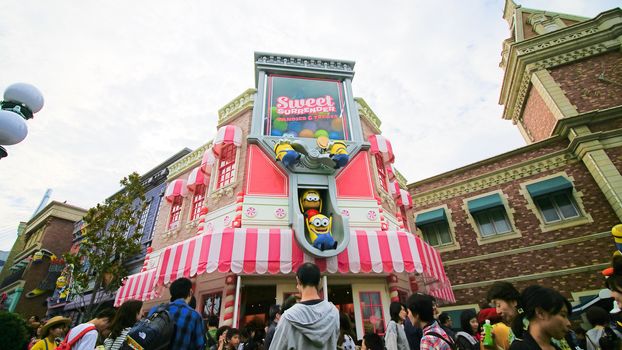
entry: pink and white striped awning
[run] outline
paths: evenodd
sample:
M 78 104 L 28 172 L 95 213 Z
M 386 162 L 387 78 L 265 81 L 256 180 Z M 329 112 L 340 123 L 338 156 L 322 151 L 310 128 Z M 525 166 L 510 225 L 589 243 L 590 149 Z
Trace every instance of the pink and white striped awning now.
M 397 180 L 393 180 L 395 181 L 389 181 L 389 190 L 391 194 L 392 194 L 394 198 L 399 198 L 401 189 Z
M 186 180 L 180 179 L 176 179 L 169 183 L 166 189 L 164 197 L 167 201 L 172 202 L 176 196 L 187 197 L 187 191 Z
M 396 179 L 396 177 L 394 169 L 392 164 L 390 164 L 386 166 L 386 172 L 388 176 L 391 181 Z
M 213 148 L 216 155 L 219 156 L 220 154 L 220 150 L 223 144 L 233 144 L 238 147 L 242 145 L 242 131 L 240 127 L 233 125 L 226 125 L 218 129 L 217 134 L 214 140 L 213 144 L 214 144 Z
M 439 299 L 442 299 L 451 303 L 455 303 L 455 297 L 452 289 L 451 286 L 446 286 L 435 289 L 431 289 L 429 293 Z
M 413 207 L 413 204 L 412 197 L 408 191 L 403 189 L 400 189 L 400 196 L 398 199 L 398 204 L 405 207 L 409 209 Z
M 203 155 L 202 160 L 200 167 L 201 171 L 207 175 L 211 175 L 212 168 L 213 168 L 216 162 L 216 156 L 212 147 L 210 147 L 205 151 Z
M 128 276 L 124 283 L 117 292 L 114 304 L 115 308 L 119 306 L 124 302 L 128 300 L 147 300 L 155 298 L 157 294 L 155 290 L 156 280 L 156 272 L 154 268 L 143 272 Z
M 209 180 L 209 175 L 205 175 L 202 170 L 200 166 L 193 169 L 190 174 L 187 181 L 187 186 L 188 190 L 194 192 L 197 186 L 203 185 L 207 185 L 207 184 Z
M 394 156 L 392 148 L 390 141 L 381 135 L 371 135 L 368 139 L 371 145 L 370 152 L 373 154 L 381 154 L 385 163 L 394 163 Z

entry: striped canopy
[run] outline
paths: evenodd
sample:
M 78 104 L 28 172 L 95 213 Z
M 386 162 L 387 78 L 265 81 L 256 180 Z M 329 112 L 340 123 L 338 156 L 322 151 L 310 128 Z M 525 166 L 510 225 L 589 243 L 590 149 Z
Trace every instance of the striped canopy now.
M 185 198 L 187 195 L 187 190 L 186 181 L 182 179 L 176 179 L 169 183 L 166 189 L 164 197 L 167 201 L 172 202 L 175 198 L 180 196 Z
M 371 145 L 370 152 L 373 154 L 381 154 L 382 157 L 385 163 L 393 163 L 395 159 L 390 141 L 381 135 L 371 135 L 368 139 Z

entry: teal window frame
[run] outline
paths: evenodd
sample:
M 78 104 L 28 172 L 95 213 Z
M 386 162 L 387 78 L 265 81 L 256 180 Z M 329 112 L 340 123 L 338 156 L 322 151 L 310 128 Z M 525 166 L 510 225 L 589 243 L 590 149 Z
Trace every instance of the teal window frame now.
M 535 205 L 537 207 L 542 218 L 546 224 L 556 223 L 567 220 L 570 220 L 582 217 L 582 214 L 578 206 L 570 189 L 566 189 L 548 193 L 534 197 L 532 197 Z M 570 208 L 574 211 L 575 215 L 569 215 L 568 209 Z M 566 203 L 561 203 L 562 198 L 566 199 Z M 550 204 L 544 204 L 547 200 Z

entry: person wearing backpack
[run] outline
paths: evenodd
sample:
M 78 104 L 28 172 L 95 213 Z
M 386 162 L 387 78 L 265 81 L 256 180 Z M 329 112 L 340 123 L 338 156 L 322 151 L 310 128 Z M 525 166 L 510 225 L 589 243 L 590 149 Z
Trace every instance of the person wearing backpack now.
M 477 314 L 474 310 L 470 309 L 462 312 L 460 319 L 461 331 L 456 333 L 456 342 L 458 350 L 480 350 L 480 342 L 478 338 L 480 331 L 480 326 L 479 322 L 477 318 Z
M 76 326 L 69 331 L 65 339 L 57 348 L 57 350 L 93 350 L 96 345 L 99 333 L 105 331 L 109 328 L 110 322 L 114 319 L 115 313 L 114 309 L 104 309 L 98 313 L 96 317 L 88 322 Z
M 188 305 L 193 296 L 192 283 L 188 278 L 179 278 L 170 285 L 171 302 L 166 306 L 166 310 L 175 324 L 173 336 L 170 342 L 170 349 L 181 350 L 204 350 L 206 346 L 205 331 L 204 323 L 200 314 Z M 156 306 L 150 310 L 149 316 L 156 312 L 161 306 Z
M 440 326 L 438 322 L 434 318 L 434 310 L 433 301 L 428 295 L 418 294 L 412 294 L 407 301 L 408 317 L 413 325 L 422 329 L 423 335 L 420 344 L 420 350 L 456 350 L 456 346 L 454 342 Z
M 128 333 L 132 327 L 140 318 L 143 302 L 139 300 L 127 300 L 119 308 L 111 324 L 110 330 L 110 334 L 104 341 L 104 350 L 117 350 L 121 349 L 123 344 L 126 340 Z

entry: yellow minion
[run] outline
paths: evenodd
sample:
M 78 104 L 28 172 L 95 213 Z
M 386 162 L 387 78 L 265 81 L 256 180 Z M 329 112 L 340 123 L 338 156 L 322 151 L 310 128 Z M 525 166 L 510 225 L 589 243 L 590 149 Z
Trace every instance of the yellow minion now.
M 322 202 L 321 197 L 319 191 L 312 189 L 310 189 L 303 192 L 303 194 L 300 198 L 300 206 L 304 214 L 310 209 L 314 209 L 321 212 L 322 208 Z
M 281 161 L 286 167 L 294 164 L 302 156 L 297 152 L 296 152 L 288 141 L 281 140 L 274 145 L 274 151 L 276 156 L 275 159 L 277 161 Z
M 329 146 L 329 153 L 331 158 L 335 163 L 335 169 L 339 169 L 347 164 L 349 160 L 346 143 L 342 141 L 332 141 Z
M 322 251 L 329 249 L 335 249 L 337 246 L 337 242 L 333 238 L 331 233 L 332 223 L 332 216 L 331 218 L 319 213 L 314 213 L 313 216 L 305 218 L 306 225 L 312 245 L 316 248 Z

